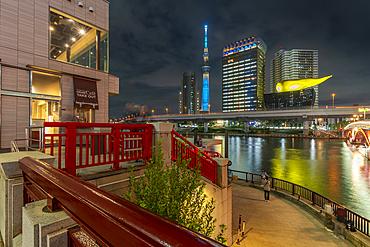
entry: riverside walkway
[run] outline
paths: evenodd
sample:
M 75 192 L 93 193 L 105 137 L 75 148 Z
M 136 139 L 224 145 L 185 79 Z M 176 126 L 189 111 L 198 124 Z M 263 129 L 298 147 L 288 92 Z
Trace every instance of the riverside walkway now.
M 297 205 L 281 197 L 277 196 L 273 193 L 270 193 L 270 201 L 265 203 L 263 190 L 258 189 L 247 186 L 245 181 L 233 181 L 232 190 L 233 224 L 232 229 L 238 229 L 239 219 L 239 215 L 241 215 L 241 222 L 245 221 L 245 228 L 246 236 L 239 244 L 233 243 L 232 247 L 240 247 L 249 246 L 258 247 L 273 246 L 275 247 L 282 246 L 354 246 L 348 241 L 339 237 L 334 236 L 331 232 L 327 231 L 321 222 L 315 217 Z M 232 235 L 236 234 L 235 230 Z

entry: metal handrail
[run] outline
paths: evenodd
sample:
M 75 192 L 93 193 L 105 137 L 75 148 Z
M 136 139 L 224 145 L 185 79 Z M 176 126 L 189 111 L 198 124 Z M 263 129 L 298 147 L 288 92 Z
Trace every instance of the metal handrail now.
M 11 152 L 19 152 L 19 149 L 17 145 L 16 140 L 12 141 L 14 140 L 11 140 Z
M 309 201 L 314 205 L 324 208 L 324 205 L 331 202 L 333 205 L 335 212 L 336 212 L 338 208 L 345 208 L 346 214 L 346 218 L 351 221 L 357 230 L 361 232 L 370 237 L 370 220 L 356 213 L 342 205 L 309 189 L 299 185 L 277 178 L 269 177 L 269 180 L 271 180 L 271 185 L 275 190 L 280 189 L 292 193 L 292 196 L 298 195 L 298 199 L 303 198 Z M 245 174 L 246 176 L 245 182 L 251 181 L 249 182 L 253 183 L 257 182 L 260 183 L 261 181 L 261 175 L 247 172 L 229 169 L 229 171 Z M 250 180 L 247 180 L 249 176 Z
M 226 246 L 216 241 L 169 220 L 163 217 L 93 185 L 56 168 L 48 164 L 29 157 L 19 160 L 19 167 L 23 171 L 24 181 L 24 203 L 31 201 L 35 201 L 42 196 L 32 198 L 32 191 L 40 191 L 47 196 L 47 205 L 50 211 L 54 211 L 60 209 L 64 211 L 82 228 L 96 241 L 102 246 L 175 246 L 224 247 Z M 30 192 L 27 188 L 36 188 Z

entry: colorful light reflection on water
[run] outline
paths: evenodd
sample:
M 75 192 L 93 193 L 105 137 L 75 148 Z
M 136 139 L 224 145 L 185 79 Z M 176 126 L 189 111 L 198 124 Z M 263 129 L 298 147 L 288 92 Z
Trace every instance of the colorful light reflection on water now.
M 370 163 L 363 155 L 358 152 L 353 152 L 347 147 L 345 143 L 339 140 L 317 139 L 285 138 L 268 138 L 246 137 L 229 137 L 229 157 L 233 163 L 230 169 L 254 173 L 260 173 L 262 168 L 266 170 L 268 174 L 274 177 L 292 182 L 310 189 L 343 205 L 370 220 Z M 224 147 L 220 145 L 213 150 L 223 153 Z M 223 139 L 223 136 L 216 136 L 215 139 Z

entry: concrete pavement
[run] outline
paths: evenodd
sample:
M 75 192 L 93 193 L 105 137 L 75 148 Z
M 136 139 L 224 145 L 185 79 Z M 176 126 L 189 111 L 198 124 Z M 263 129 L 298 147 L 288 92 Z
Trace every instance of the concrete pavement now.
M 241 241 L 239 246 L 235 242 L 232 246 L 238 247 L 251 246 L 255 247 L 262 246 L 328 246 L 354 246 L 348 241 L 339 237 L 334 236 L 331 232 L 327 231 L 321 222 L 315 217 L 297 205 L 281 197 L 274 196 L 274 193 L 270 193 L 270 201 L 265 203 L 263 191 L 258 189 L 246 186 L 244 181 L 233 181 L 233 196 L 232 200 L 233 214 L 232 225 L 233 234 L 236 234 L 235 229 L 238 229 L 239 215 L 241 215 L 242 222 L 245 221 L 246 227 L 245 226 L 246 237 Z

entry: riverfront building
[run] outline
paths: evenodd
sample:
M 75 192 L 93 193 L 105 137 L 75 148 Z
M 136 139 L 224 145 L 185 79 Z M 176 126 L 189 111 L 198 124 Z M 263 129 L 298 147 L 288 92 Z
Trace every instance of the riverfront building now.
M 315 92 L 313 88 L 308 88 L 306 89 L 288 92 L 275 93 L 269 94 L 265 94 L 264 97 L 265 109 L 280 109 L 278 110 L 286 109 L 284 110 L 293 109 L 297 109 L 312 108 L 314 104 L 315 100 Z
M 261 38 L 253 36 L 227 45 L 222 49 L 222 112 L 255 111 L 264 109 L 265 77 L 265 54 L 267 50 L 267 46 Z
M 104 0 L 75 1 L 65 0 L 32 0 L 26 1 L 0 0 L 1 5 L 0 22 L 0 93 L 1 97 L 0 106 L 0 148 L 10 148 L 11 140 L 25 138 L 25 127 L 42 127 L 44 122 L 72 121 L 87 122 L 108 122 L 108 97 L 119 94 L 119 78 L 109 74 L 109 3 Z M 18 142 L 18 146 L 22 147 L 23 142 Z
M 271 60 L 270 67 L 270 93 L 277 93 L 276 86 L 278 82 L 285 80 L 289 80 L 309 78 L 318 78 L 318 50 L 293 49 L 289 51 L 283 50 L 285 49 L 281 49 L 275 53 L 275 57 Z M 315 92 L 315 101 L 314 106 L 317 107 L 318 105 L 318 86 L 314 86 L 313 88 Z
M 190 71 L 187 71 L 183 72 L 183 77 L 181 83 L 181 89 L 179 92 L 179 114 L 195 114 L 199 113 L 199 107 L 200 109 L 199 102 L 199 92 L 197 89 L 197 81 L 195 78 L 195 73 Z

